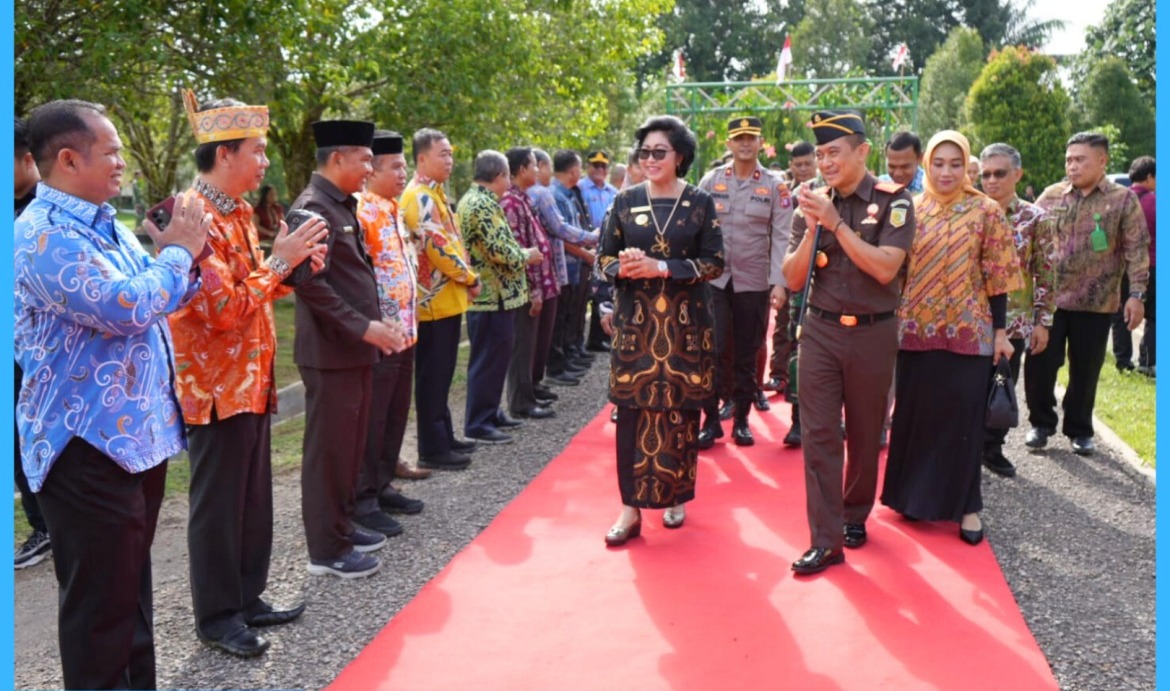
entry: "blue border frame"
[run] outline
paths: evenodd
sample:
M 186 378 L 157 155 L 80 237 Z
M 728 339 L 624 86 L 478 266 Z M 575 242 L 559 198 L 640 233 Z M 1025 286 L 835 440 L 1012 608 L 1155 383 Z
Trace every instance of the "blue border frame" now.
M 7 594 L 0 602 L 0 621 L 6 623 L 0 629 L 0 688 L 14 688 L 14 570 L 0 568 L 0 592 Z M 5 63 L 0 71 L 0 92 L 9 94 L 8 98 L 0 99 L 0 106 L 3 110 L 3 121 L 8 122 L 14 120 L 14 3 L 2 3 L 0 9 L 0 57 Z M 12 449 L 14 433 L 14 400 L 5 395 L 0 398 L 0 419 L 11 421 L 6 425 L 0 424 L 0 448 Z M 0 510 L 0 554 L 14 553 L 13 534 L 14 514 Z M 14 294 L 13 290 L 0 290 L 0 317 L 8 326 L 6 333 L 11 334 L 13 330 Z M 13 496 L 15 489 L 14 475 L 0 472 L 0 496 Z M 6 362 L 13 361 L 13 338 L 0 338 L 0 361 Z M 0 284 L 13 286 L 13 263 L 0 262 Z M 3 256 L 13 256 L 13 234 L 10 227 L 9 232 L 0 234 Z M 0 165 L 0 189 L 7 189 L 7 185 L 14 184 L 13 178 L 14 170 Z M 13 155 L 14 139 L 2 138 L 7 144 L 4 160 Z
M 1170 566 L 1170 556 L 1165 549 L 1167 530 L 1170 525 L 1170 491 L 1164 483 L 1159 483 L 1156 492 L 1156 572 L 1165 574 Z M 1157 91 L 1155 102 L 1157 129 L 1156 157 L 1170 162 L 1170 128 L 1162 126 L 1170 119 L 1170 90 L 1162 89 Z M 1170 415 L 1164 407 L 1168 386 L 1165 377 L 1156 384 L 1156 430 L 1161 429 L 1163 422 L 1170 426 Z M 1170 589 L 1157 584 L 1155 598 L 1156 620 L 1166 621 L 1162 616 L 1170 612 Z M 1170 3 L 1155 2 L 1156 26 L 1155 35 L 1164 35 L 1170 28 L 1170 19 L 1162 10 L 1170 10 Z M 1165 74 L 1170 65 L 1170 50 L 1164 41 L 1156 47 L 1157 69 Z M 1170 646 L 1167 642 L 1167 635 L 1157 636 L 1155 651 L 1156 662 L 1164 662 L 1170 658 Z M 1170 213 L 1170 188 L 1156 198 L 1156 214 L 1165 220 Z M 1170 664 L 1157 664 L 1156 677 L 1158 688 L 1170 688 Z M 1170 446 L 1168 439 L 1156 431 L 1155 448 L 1157 458 L 1166 459 Z M 1170 335 L 1170 327 L 1161 320 L 1156 320 L 1155 332 L 1158 337 L 1164 339 Z M 1159 289 L 1156 282 L 1156 292 L 1169 292 L 1164 289 Z M 1158 117 L 1163 114 L 1167 114 L 1166 118 Z

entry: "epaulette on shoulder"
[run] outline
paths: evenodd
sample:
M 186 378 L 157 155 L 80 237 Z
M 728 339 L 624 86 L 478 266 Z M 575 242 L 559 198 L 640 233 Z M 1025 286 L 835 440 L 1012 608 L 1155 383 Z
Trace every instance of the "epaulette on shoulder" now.
M 892 181 L 880 181 L 875 184 L 875 189 L 888 194 L 895 194 L 904 189 L 904 186 Z

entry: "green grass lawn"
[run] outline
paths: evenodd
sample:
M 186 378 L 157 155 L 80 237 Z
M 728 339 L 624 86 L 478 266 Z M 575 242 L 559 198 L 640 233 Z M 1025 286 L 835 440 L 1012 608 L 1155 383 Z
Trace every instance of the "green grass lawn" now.
M 1094 412 L 1097 417 L 1131 447 L 1143 461 L 1152 467 L 1156 465 L 1155 432 L 1156 389 L 1154 380 L 1135 372 L 1120 373 L 1116 367 L 1110 354 L 1101 370 Z M 1067 366 L 1058 372 L 1058 381 L 1062 387 L 1067 387 L 1068 379 Z

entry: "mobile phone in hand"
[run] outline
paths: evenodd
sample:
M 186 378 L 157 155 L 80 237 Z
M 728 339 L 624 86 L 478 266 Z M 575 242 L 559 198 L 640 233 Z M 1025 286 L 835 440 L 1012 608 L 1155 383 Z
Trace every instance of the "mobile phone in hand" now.
M 162 231 L 168 226 L 173 216 L 176 197 L 171 195 L 149 209 L 146 216 Z

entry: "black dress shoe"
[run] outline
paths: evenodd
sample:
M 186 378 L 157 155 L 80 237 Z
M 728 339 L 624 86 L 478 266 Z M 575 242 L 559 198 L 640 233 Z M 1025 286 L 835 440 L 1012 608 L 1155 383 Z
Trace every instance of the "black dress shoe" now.
M 843 530 L 843 543 L 845 547 L 852 548 L 861 548 L 867 541 L 867 532 L 864 523 L 845 523 Z
M 446 452 L 448 453 L 432 456 L 421 456 L 419 460 L 419 466 L 427 468 L 446 470 L 460 470 L 464 469 L 470 465 L 471 461 L 470 457 L 454 451 Z
M 292 609 L 284 610 L 277 610 L 262 600 L 258 600 L 256 605 L 244 613 L 244 618 L 247 625 L 251 627 L 263 627 L 287 624 L 299 617 L 305 610 L 306 606 L 303 602 Z
M 799 574 L 814 574 L 820 572 L 833 565 L 843 563 L 845 559 L 844 552 L 822 547 L 812 547 L 801 556 L 791 567 L 793 571 Z
M 750 446 L 754 445 L 754 439 L 745 415 L 741 417 L 737 415 L 732 432 L 732 438 L 736 446 Z
M 728 400 L 719 410 L 719 416 L 720 420 L 728 420 L 732 418 L 734 414 L 734 403 Z
M 1071 439 L 1072 451 L 1078 455 L 1087 456 L 1092 455 L 1095 451 L 1095 444 L 1092 437 L 1077 437 Z
M 574 378 L 580 378 L 583 374 L 589 370 L 589 366 L 579 361 L 570 359 L 566 361 L 562 370 L 558 375 L 567 375 Z
M 765 391 L 775 392 L 779 393 L 784 391 L 786 387 L 785 382 L 775 377 L 773 377 L 763 384 L 762 389 Z
M 1033 427 L 1027 434 L 1025 440 L 1025 445 L 1030 448 L 1037 449 L 1041 449 L 1046 447 L 1049 437 L 1054 431 L 1038 427 Z
M 770 403 L 768 400 L 767 396 L 763 390 L 756 391 L 756 395 L 753 404 L 758 411 L 766 411 L 770 410 Z
M 559 396 L 548 387 L 542 384 L 536 384 L 534 387 L 534 392 L 537 397 L 553 401 L 559 400 Z
M 983 465 L 992 472 L 1003 477 L 1014 477 L 1017 472 L 1016 467 L 1003 454 L 1001 450 L 997 450 L 984 453 L 983 460 Z
M 474 452 L 477 445 L 475 441 L 470 439 L 462 440 L 455 438 L 450 445 L 451 450 L 464 454 Z
M 512 436 L 497 429 L 468 438 L 473 439 L 477 444 L 494 445 L 511 444 L 514 440 Z
M 544 377 L 544 381 L 557 386 L 577 386 L 580 382 L 577 378 L 571 377 L 563 373 L 556 375 L 548 374 Z
M 967 530 L 960 527 L 959 533 L 961 540 L 971 545 L 977 545 L 984 539 L 984 532 L 982 528 L 975 530 Z
M 407 497 L 399 492 L 387 488 L 382 491 L 379 496 L 379 504 L 383 511 L 389 514 L 398 514 L 415 515 L 421 513 L 425 507 L 425 503 L 420 500 Z
M 534 395 L 534 399 L 537 405 L 538 406 L 544 408 L 551 408 L 555 402 L 553 399 L 548 399 L 543 397 L 539 395 Z
M 781 442 L 786 446 L 791 447 L 800 447 L 802 444 L 802 438 L 800 422 L 796 421 L 792 425 L 789 431 Z
M 200 640 L 212 648 L 218 649 L 238 657 L 247 658 L 255 657 L 265 652 L 269 646 L 269 642 L 254 629 L 249 627 L 244 627 L 218 638 L 209 638 L 199 635 Z
M 543 419 L 555 417 L 557 413 L 550 409 L 538 406 L 525 410 L 513 411 L 512 414 L 518 417 L 536 419 Z
M 598 353 L 609 353 L 611 350 L 610 342 L 603 341 L 596 343 L 586 345 L 586 350 Z
M 524 425 L 524 421 L 513 418 L 502 410 L 497 412 L 497 414 L 493 422 L 496 428 L 507 429 L 520 427 Z
M 582 350 L 575 350 L 573 353 L 572 358 L 578 360 L 591 364 L 597 359 L 597 355 L 587 349 Z
M 697 440 L 697 447 L 702 450 L 706 450 L 712 448 L 716 439 L 722 438 L 724 433 L 719 420 L 708 417 L 706 425 L 700 430 Z

